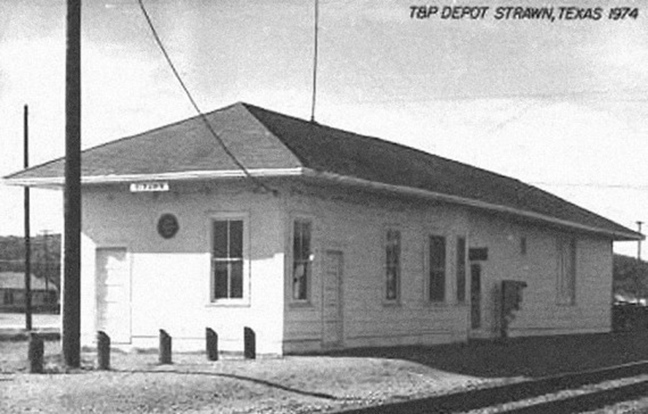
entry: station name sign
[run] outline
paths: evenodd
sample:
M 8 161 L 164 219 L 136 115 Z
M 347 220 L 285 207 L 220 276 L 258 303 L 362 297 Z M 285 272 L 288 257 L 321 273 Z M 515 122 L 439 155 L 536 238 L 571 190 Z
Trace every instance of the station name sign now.
M 139 183 L 130 183 L 130 192 L 164 192 L 169 191 L 169 186 L 167 182 L 143 182 Z

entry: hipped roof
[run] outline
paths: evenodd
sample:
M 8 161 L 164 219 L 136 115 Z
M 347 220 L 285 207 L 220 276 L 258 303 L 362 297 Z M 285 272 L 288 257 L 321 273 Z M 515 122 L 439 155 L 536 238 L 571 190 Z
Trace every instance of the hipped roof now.
M 511 178 L 394 143 L 306 121 L 244 103 L 238 103 L 206 114 L 206 118 L 227 147 L 252 175 L 261 176 L 300 175 L 332 180 L 342 184 L 359 185 L 437 199 L 564 226 L 604 234 L 618 240 L 640 240 L 642 235 L 540 189 Z M 198 116 L 173 124 L 88 149 L 82 152 L 82 183 L 128 182 L 154 180 L 216 179 L 243 175 L 242 171 L 226 153 Z M 63 185 L 65 159 L 58 159 L 4 177 L 8 184 L 31 186 Z

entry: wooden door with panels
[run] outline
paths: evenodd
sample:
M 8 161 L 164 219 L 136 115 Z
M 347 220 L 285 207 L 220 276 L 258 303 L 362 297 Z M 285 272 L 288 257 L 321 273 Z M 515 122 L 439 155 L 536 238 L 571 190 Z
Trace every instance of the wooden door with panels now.
M 111 339 L 112 343 L 131 343 L 131 309 L 130 286 L 131 282 L 130 265 L 126 248 L 97 248 L 96 253 L 96 330 L 105 332 Z

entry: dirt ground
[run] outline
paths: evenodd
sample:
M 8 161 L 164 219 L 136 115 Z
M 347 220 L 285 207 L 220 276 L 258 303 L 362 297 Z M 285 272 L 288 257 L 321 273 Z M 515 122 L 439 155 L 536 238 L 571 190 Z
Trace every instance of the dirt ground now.
M 482 342 L 431 347 L 412 347 L 353 350 L 326 355 L 292 356 L 252 360 L 228 359 L 208 363 L 204 354 L 174 354 L 174 364 L 158 365 L 156 353 L 111 353 L 113 371 L 103 372 L 93 369 L 97 355 L 90 351 L 82 353 L 83 368 L 66 374 L 60 366 L 60 342 L 46 342 L 46 374 L 27 374 L 27 342 L 0 342 L 0 413 L 34 412 L 51 413 L 283 413 L 332 412 L 346 408 L 359 407 L 406 400 L 554 374 L 592 369 L 648 359 L 648 335 L 642 334 L 573 336 L 554 338 L 531 338 L 501 342 Z
M 9 413 L 18 412 L 67 413 L 95 412 L 100 413 L 261 413 L 265 412 L 286 413 L 326 412 L 347 407 L 355 407 L 376 404 L 461 389 L 484 382 L 478 378 L 446 372 L 405 360 L 346 356 L 290 356 L 282 358 L 260 358 L 256 360 L 228 359 L 209 363 L 203 354 L 176 354 L 172 365 L 158 365 L 156 353 L 128 354 L 114 352 L 111 356 L 113 371 L 103 372 L 92 369 L 96 356 L 93 352 L 83 352 L 83 369 L 69 373 L 61 372 L 58 355 L 60 347 L 58 342 L 46 342 L 47 355 L 46 374 L 26 374 L 27 345 L 23 342 L 0 342 L 0 412 Z

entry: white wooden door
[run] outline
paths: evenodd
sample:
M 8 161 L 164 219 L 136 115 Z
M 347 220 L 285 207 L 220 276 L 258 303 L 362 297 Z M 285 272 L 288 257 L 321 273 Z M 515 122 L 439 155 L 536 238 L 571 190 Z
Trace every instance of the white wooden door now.
M 106 332 L 114 343 L 131 343 L 131 314 L 130 291 L 130 266 L 128 261 L 127 250 L 123 248 L 98 248 L 96 254 L 96 329 Z
M 343 252 L 331 250 L 325 253 L 323 280 L 323 307 L 322 311 L 323 321 L 323 331 L 322 336 L 324 345 L 328 347 L 342 345 L 343 339 L 342 297 L 343 263 Z

